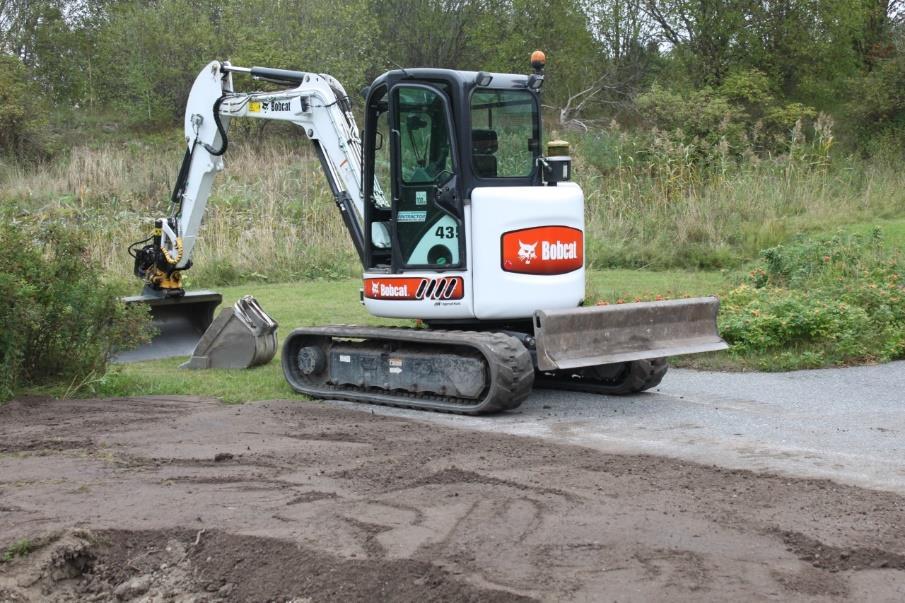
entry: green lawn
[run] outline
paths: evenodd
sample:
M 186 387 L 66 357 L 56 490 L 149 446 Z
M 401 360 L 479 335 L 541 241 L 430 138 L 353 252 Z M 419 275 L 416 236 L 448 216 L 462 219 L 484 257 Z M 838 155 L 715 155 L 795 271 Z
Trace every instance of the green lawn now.
M 851 225 L 843 228 L 844 232 L 859 234 L 863 236 L 869 236 L 877 226 L 880 228 L 884 244 L 891 248 L 905 249 L 905 218 L 893 219 L 879 220 Z
M 188 371 L 177 368 L 185 359 L 179 358 L 116 366 L 101 380 L 95 384 L 95 394 L 115 396 L 184 394 L 215 397 L 231 402 L 260 399 L 283 398 L 294 395 L 284 380 L 278 357 L 266 366 L 248 370 L 222 370 Z M 313 281 L 272 285 L 258 284 L 221 288 L 225 306 L 245 294 L 252 294 L 280 325 L 278 335 L 281 341 L 294 327 L 321 324 L 413 324 L 413 321 L 396 321 L 371 317 L 359 302 L 360 279 L 337 281 Z M 629 301 L 637 296 L 650 297 L 661 295 L 668 297 L 715 294 L 724 282 L 724 277 L 719 273 L 670 271 L 660 272 L 614 270 L 590 272 L 588 280 L 588 301 L 625 299 Z
M 719 272 L 649 271 L 619 269 L 588 272 L 587 297 L 588 302 L 604 301 L 615 302 L 621 299 L 627 302 L 637 297 L 650 298 L 660 295 L 666 298 L 681 297 L 687 295 L 696 296 L 715 295 L 728 284 L 725 275 Z

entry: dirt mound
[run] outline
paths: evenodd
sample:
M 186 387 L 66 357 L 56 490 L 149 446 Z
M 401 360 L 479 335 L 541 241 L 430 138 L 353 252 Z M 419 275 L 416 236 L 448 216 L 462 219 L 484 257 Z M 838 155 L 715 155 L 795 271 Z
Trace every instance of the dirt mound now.
M 28 556 L 7 563 L 0 574 L 0 601 L 157 601 L 178 599 L 183 601 L 232 602 L 320 600 L 325 601 L 465 601 L 514 602 L 531 600 L 511 593 L 474 587 L 427 562 L 408 560 L 345 560 L 282 540 L 202 530 L 195 533 L 184 530 L 133 531 L 115 530 L 90 531 L 76 530 L 42 540 Z
M 787 531 L 781 535 L 789 548 L 804 561 L 810 562 L 814 567 L 821 569 L 827 569 L 833 572 L 848 570 L 881 569 L 892 569 L 905 570 L 905 546 L 902 554 L 876 548 L 844 547 L 831 546 L 800 533 L 792 531 Z

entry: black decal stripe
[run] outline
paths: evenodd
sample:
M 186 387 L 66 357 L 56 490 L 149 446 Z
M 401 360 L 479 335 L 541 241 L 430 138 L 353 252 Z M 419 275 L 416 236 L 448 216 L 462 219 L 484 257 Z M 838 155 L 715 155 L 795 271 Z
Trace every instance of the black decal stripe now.
M 440 299 L 443 291 L 445 287 L 447 279 L 445 278 L 441 278 L 437 280 L 435 289 L 434 293 L 432 297 L 434 299 Z

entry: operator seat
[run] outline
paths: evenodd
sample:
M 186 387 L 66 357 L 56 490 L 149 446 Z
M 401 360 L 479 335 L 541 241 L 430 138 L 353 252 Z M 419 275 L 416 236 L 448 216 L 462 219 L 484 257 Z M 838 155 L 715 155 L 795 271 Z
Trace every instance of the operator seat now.
M 496 131 L 489 129 L 472 129 L 472 142 L 473 164 L 476 176 L 480 178 L 496 178 L 498 174 L 497 157 L 494 155 L 498 149 L 498 140 Z

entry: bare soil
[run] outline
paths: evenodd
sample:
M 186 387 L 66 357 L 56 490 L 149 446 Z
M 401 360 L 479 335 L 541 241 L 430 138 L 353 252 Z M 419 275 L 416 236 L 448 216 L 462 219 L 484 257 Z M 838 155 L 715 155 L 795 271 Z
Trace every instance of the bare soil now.
M 905 601 L 905 497 L 838 484 L 705 466 L 653 456 L 615 455 L 528 438 L 458 430 L 317 403 L 273 401 L 231 406 L 205 399 L 156 397 L 152 398 L 68 401 L 25 398 L 0 406 L 0 556 L 0 601 L 425 601 L 610 600 L 614 601 L 801 600 Z

